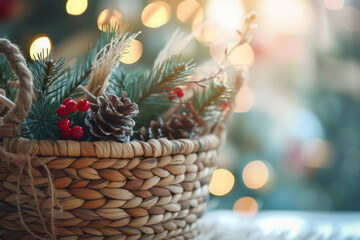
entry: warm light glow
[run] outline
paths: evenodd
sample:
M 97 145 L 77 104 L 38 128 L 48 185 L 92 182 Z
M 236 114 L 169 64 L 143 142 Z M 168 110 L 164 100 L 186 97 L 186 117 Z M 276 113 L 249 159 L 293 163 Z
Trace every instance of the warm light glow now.
M 344 6 L 344 0 L 324 0 L 324 3 L 326 7 L 327 8 L 331 10 L 339 10 L 343 8 Z
M 234 111 L 235 112 L 245 112 L 250 111 L 254 104 L 254 96 L 253 92 L 249 86 L 246 85 L 242 87 L 236 97 L 235 101 L 236 105 Z
M 325 167 L 328 163 L 330 156 L 330 145 L 328 142 L 318 139 L 313 139 L 307 142 L 306 142 L 302 149 L 301 154 L 301 158 L 303 162 L 303 164 L 307 167 L 314 168 L 318 168 Z
M 143 50 L 143 46 L 141 42 L 137 40 L 133 40 L 130 44 L 130 45 L 126 51 L 126 52 L 122 58 L 119 60 L 123 63 L 128 64 L 132 64 L 138 61 L 142 55 Z
M 237 200 L 234 205 L 233 208 L 234 213 L 247 217 L 253 217 L 258 211 L 258 204 L 256 200 L 254 198 L 245 196 L 247 197 L 243 197 Z
M 242 176 L 244 183 L 248 188 L 253 189 L 258 189 L 264 186 L 268 180 L 269 176 L 269 172 L 268 168 L 265 163 L 259 160 L 257 160 L 251 162 L 247 164 L 243 170 L 242 175 Z
M 254 51 L 248 43 L 245 43 L 240 46 L 236 47 L 233 52 L 229 55 L 229 59 L 232 64 L 237 65 L 241 65 L 249 67 L 253 64 L 255 57 Z
M 262 24 L 260 24 L 268 27 L 270 31 L 279 35 L 288 35 L 305 34 L 309 32 L 310 28 L 313 23 L 314 18 L 313 13 L 312 3 L 308 0 L 273 0 L 269 1 L 264 1 L 261 5 L 261 10 L 260 15 L 262 20 Z
M 209 12 L 211 19 L 215 20 L 216 23 L 222 28 L 226 30 L 234 31 L 235 30 L 241 29 L 242 20 L 245 14 L 245 9 L 241 1 L 237 0 L 214 0 L 210 3 L 209 8 Z
M 235 181 L 234 175 L 229 171 L 225 169 L 219 169 L 215 170 L 212 176 L 212 178 L 209 185 L 209 189 L 210 193 L 217 196 L 221 196 L 225 195 L 230 192 L 234 185 Z
M 190 23 L 196 23 L 200 22 L 203 18 L 203 10 L 201 6 L 197 1 L 193 0 L 185 0 L 178 5 L 177 10 L 177 16 L 180 21 Z
M 66 10 L 68 14 L 73 15 L 80 15 L 86 11 L 88 5 L 88 1 L 86 0 L 68 0 L 66 4 Z
M 112 9 L 104 9 L 99 15 L 97 21 L 98 28 L 103 31 L 108 31 L 108 26 L 111 26 L 109 27 L 116 25 L 118 26 L 122 24 L 122 15 L 119 11 Z
M 249 67 L 253 65 L 255 59 L 255 55 L 253 50 L 251 46 L 247 43 L 241 45 L 236 47 L 229 55 L 226 64 L 237 65 L 239 65 Z M 213 60 L 219 64 L 223 64 L 223 62 L 225 55 L 225 50 L 227 47 L 229 52 L 237 43 L 232 43 L 227 46 L 222 43 L 221 44 L 215 45 L 211 45 L 210 48 L 210 54 Z
M 43 57 L 46 58 L 50 52 L 51 50 L 52 45 L 50 40 L 49 37 L 45 36 L 42 36 L 37 38 L 31 43 L 30 50 L 30 57 L 35 60 L 36 59 L 38 59 L 38 55 L 44 53 Z
M 212 45 L 220 41 L 220 32 L 218 27 L 215 23 L 211 22 L 209 22 L 204 26 L 203 26 L 201 30 L 199 32 L 195 37 L 197 40 L 206 45 Z M 192 30 L 193 32 L 197 31 L 199 27 L 201 27 L 203 23 L 196 23 L 192 25 Z
M 170 19 L 171 14 L 171 10 L 170 5 L 164 2 L 160 1 L 156 1 L 156 2 L 151 3 L 145 7 L 141 15 L 141 19 L 144 25 L 150 28 L 157 28 L 166 24 Z

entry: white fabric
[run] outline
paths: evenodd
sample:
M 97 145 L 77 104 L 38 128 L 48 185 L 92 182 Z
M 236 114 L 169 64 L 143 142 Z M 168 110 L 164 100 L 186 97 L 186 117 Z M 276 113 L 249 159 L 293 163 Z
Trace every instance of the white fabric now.
M 261 212 L 252 218 L 248 218 L 233 214 L 231 210 L 216 210 L 206 213 L 202 220 L 203 222 L 204 235 L 198 239 L 205 240 L 360 240 L 360 213 L 344 212 L 311 212 L 289 211 L 267 211 Z

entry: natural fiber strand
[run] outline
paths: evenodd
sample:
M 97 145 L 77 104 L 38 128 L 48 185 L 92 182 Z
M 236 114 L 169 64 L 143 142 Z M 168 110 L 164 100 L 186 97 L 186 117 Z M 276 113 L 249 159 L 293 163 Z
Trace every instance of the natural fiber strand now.
M 17 210 L 20 220 L 21 224 L 22 224 L 26 231 L 36 238 L 39 239 L 46 240 L 46 239 L 39 236 L 31 230 L 27 224 L 25 222 L 23 218 L 21 206 L 20 199 L 20 188 L 21 178 L 22 178 L 25 165 L 24 165 L 20 167 L 20 171 L 19 176 L 17 180 L 17 198 L 16 196 L 17 204 Z
M 35 202 L 38 213 L 45 231 L 53 240 L 57 239 L 56 235 L 55 220 L 54 222 L 55 216 L 54 208 L 55 206 L 55 188 L 53 184 L 50 171 L 43 160 L 42 165 L 46 171 L 48 176 L 51 195 L 51 232 L 47 229 L 45 220 L 41 212 L 40 205 L 37 194 L 34 184 L 34 180 L 31 169 L 31 160 L 37 157 L 26 154 L 15 154 L 6 152 L 4 149 L 0 148 L 0 156 L 1 162 L 3 166 L 8 167 L 12 164 L 18 166 L 20 170 L 19 175 L 17 181 L 17 190 L 16 188 L 17 196 L 16 198 L 17 202 L 17 209 L 20 221 L 26 231 L 36 238 L 45 240 L 48 239 L 39 236 L 31 230 L 29 226 L 25 223 L 22 212 L 20 198 L 20 191 L 21 181 L 24 174 L 24 170 L 27 164 L 27 173 L 30 179 L 30 185 Z
M 184 33 L 179 30 L 181 29 L 176 29 L 175 31 L 172 35 L 169 41 L 165 46 L 159 53 L 157 57 L 154 62 L 154 69 L 158 66 L 163 62 L 172 56 L 179 54 L 185 49 L 188 45 L 199 33 L 207 24 L 207 22 L 203 24 L 193 32 L 190 34 L 184 37 Z
M 48 229 L 47 229 L 45 220 L 42 214 L 40 209 L 40 205 L 37 194 L 36 195 L 36 190 L 33 183 L 34 182 L 34 178 L 31 169 L 32 171 L 31 161 L 30 157 L 27 157 L 27 161 L 26 163 L 28 167 L 28 173 L 30 180 L 30 186 L 33 191 L 33 195 L 35 202 L 36 208 L 38 212 L 42 225 L 44 229 L 48 235 L 52 235 L 51 234 Z M 20 188 L 19 184 L 17 187 L 18 188 Z M 19 199 L 19 196 L 18 197 Z
M 51 175 L 49 168 L 47 166 L 44 161 L 42 163 L 45 170 L 46 170 L 49 182 L 50 187 L 51 201 L 51 209 L 50 207 L 51 213 L 51 224 L 52 236 L 54 240 L 56 240 L 57 237 L 56 236 L 55 218 L 55 208 L 54 210 L 56 198 L 55 197 L 55 189 Z
M 94 96 L 102 96 L 107 86 L 107 83 L 110 77 L 114 70 L 118 67 L 120 59 L 126 51 L 130 44 L 140 33 L 139 32 L 129 36 L 126 34 L 120 38 L 114 38 L 98 52 L 96 56 L 94 61 L 92 70 L 90 80 L 86 87 Z
M 0 39 L 0 53 L 4 53 L 7 59 L 13 70 L 17 76 L 20 82 L 19 92 L 16 100 L 16 104 L 14 108 L 10 109 L 4 117 L 4 123 L 15 123 L 17 124 L 22 123 L 31 107 L 32 95 L 32 75 L 30 71 L 27 67 L 26 61 L 22 54 L 17 46 L 6 39 Z

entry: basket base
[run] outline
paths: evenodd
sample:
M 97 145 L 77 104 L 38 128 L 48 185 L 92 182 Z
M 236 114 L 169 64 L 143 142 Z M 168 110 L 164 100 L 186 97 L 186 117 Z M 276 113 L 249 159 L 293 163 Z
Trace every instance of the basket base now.
M 123 235 L 103 236 L 96 236 L 87 234 L 80 236 L 59 236 L 57 240 L 135 240 L 139 239 L 144 240 L 162 240 L 160 239 L 169 240 L 181 240 L 200 239 L 198 238 L 201 234 L 201 229 L 199 224 L 196 221 L 195 223 L 188 225 L 183 228 L 179 228 L 175 230 L 171 231 L 165 231 L 161 233 L 157 234 L 147 235 L 139 235 L 127 236 Z M 4 232 L 0 231 L 1 236 L 0 240 L 36 240 L 38 239 L 24 231 L 8 231 Z

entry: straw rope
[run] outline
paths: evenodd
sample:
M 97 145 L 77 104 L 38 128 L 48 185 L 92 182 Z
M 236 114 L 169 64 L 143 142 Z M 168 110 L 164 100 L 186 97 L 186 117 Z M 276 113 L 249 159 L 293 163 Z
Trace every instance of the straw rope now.
M 18 47 L 10 42 L 9 40 L 0 38 L 0 53 L 3 53 L 6 57 L 10 65 L 17 76 L 20 83 L 18 96 L 16 100 L 15 107 L 10 110 L 6 114 L 3 119 L 4 123 L 13 123 L 18 124 L 22 123 L 31 107 L 32 95 L 32 76 L 30 71 L 27 67 L 26 60 L 22 55 Z
M 25 230 L 33 236 L 38 239 L 48 239 L 38 235 L 25 223 L 24 218 L 22 212 L 20 200 L 21 182 L 23 178 L 25 172 L 28 176 L 30 180 L 29 184 L 32 191 L 30 193 L 34 198 L 36 209 L 42 225 L 46 232 L 47 236 L 53 238 L 51 239 L 56 239 L 56 233 L 54 220 L 55 216 L 54 212 L 55 202 L 55 188 L 52 182 L 51 174 L 44 161 L 42 165 L 47 172 L 48 182 L 52 194 L 51 195 L 51 233 L 47 228 L 45 219 L 40 208 L 40 204 L 34 184 L 34 177 L 32 173 L 32 168 L 31 161 L 36 157 L 25 154 L 15 154 L 6 152 L 4 149 L 0 148 L 0 157 L 1 165 L 9 169 L 11 164 L 15 165 L 16 167 L 20 169 L 17 179 L 16 192 L 16 206 L 20 221 Z

